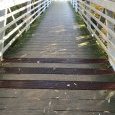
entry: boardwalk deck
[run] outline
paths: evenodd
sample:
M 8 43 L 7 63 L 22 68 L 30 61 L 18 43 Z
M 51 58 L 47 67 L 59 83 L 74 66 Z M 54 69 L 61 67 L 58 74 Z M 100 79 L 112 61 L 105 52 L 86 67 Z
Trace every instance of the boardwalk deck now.
M 24 44 L 23 42 L 23 47 L 18 48 L 17 51 L 6 56 L 5 59 L 0 68 L 0 115 L 63 115 L 115 115 L 115 98 L 114 94 L 115 86 L 115 74 L 112 69 L 108 68 L 109 64 L 104 55 L 98 47 L 95 40 L 89 35 L 86 35 L 81 32 L 80 28 L 85 26 L 77 23 L 74 13 L 67 2 L 54 2 L 48 10 L 43 19 L 32 35 L 28 35 L 28 39 Z

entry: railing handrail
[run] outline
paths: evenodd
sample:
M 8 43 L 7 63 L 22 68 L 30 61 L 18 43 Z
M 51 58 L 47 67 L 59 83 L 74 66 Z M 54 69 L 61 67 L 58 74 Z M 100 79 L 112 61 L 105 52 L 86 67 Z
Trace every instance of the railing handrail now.
M 114 12 L 115 10 L 115 1 L 105 0 L 86 0 L 93 3 L 94 3 L 103 7 L 109 10 Z
M 0 10 L 1 10 L 11 7 L 21 4 L 26 3 L 24 2 L 32 1 L 30 0 L 1 0 L 0 3 Z
M 13 15 L 15 15 L 15 14 L 20 12 L 28 8 L 32 5 L 34 5 L 42 1 L 43 0 L 40 0 L 35 2 L 31 4 L 30 4 L 25 7 L 23 7 L 12 12 L 8 14 L 7 13 L 7 18 Z M 0 19 L 0 21 L 3 21 L 5 16 L 1 16 Z

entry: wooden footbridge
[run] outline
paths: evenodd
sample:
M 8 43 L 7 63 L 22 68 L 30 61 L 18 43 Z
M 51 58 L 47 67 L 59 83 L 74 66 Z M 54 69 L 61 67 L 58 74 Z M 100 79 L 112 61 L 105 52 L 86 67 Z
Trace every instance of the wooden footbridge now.
M 40 0 L 10 0 L 8 4 L 8 0 L 0 1 L 0 55 L 1 59 L 0 66 L 0 115 L 115 115 L 115 46 L 115 0 L 82 0 L 62 1 Z

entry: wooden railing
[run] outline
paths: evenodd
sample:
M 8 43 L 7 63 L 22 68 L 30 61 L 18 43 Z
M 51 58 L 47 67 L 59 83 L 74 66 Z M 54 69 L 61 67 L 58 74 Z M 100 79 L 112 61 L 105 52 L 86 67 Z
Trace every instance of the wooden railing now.
M 88 29 L 91 33 L 96 38 L 98 42 L 102 47 L 104 49 L 108 56 L 108 59 L 115 71 L 115 1 L 113 0 L 72 0 L 71 2 L 73 7 L 77 13 L 78 12 L 80 14 L 86 24 Z
M 5 9 L 0 10 L 0 56 L 1 60 L 2 60 L 4 52 L 8 49 L 19 36 L 23 34 L 22 33 L 29 29 L 30 25 L 37 19 L 37 17 L 41 15 L 41 13 L 43 13 L 50 4 L 51 2 L 51 0 L 24 0 L 24 2 L 22 2 L 19 4 L 17 4 L 13 6 L 9 7 L 5 7 Z

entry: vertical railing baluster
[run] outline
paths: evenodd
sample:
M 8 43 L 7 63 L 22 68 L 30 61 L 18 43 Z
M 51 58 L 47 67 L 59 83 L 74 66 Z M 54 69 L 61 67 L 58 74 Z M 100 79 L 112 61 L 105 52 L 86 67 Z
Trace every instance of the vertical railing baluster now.
M 89 17 L 87 18 L 91 20 L 89 21 L 87 20 L 89 26 L 91 27 L 92 26 L 90 22 L 92 19 L 90 15 L 88 14 L 90 13 L 85 12 L 87 17 Z M 85 5 L 85 9 L 91 13 L 91 9 L 86 6 Z M 91 5 L 90 1 L 86 0 L 85 3 L 90 6 L 91 6 Z M 89 28 L 90 34 L 91 32 Z
M 30 23 L 31 20 L 29 20 L 26 22 L 26 26 L 27 25 L 28 25 L 26 30 L 26 31 L 29 30 L 30 27 L 31 26 L 27 24 L 29 23 Z M 27 12 L 30 12 L 31 10 L 31 6 L 29 7 L 27 7 Z M 30 5 L 32 0 L 30 0 L 27 2 L 27 6 Z M 28 13 L 26 17 L 27 18 L 29 18 L 31 15 L 31 13 Z
M 4 43 L 4 39 L 3 39 L 5 35 L 5 29 L 4 31 L 0 33 L 0 59 L 2 62 L 3 58 L 3 53 Z M 3 9 L 5 10 L 0 10 L 0 16 L 4 16 L 4 20 L 0 22 L 0 28 L 5 27 L 7 22 L 7 9 Z

